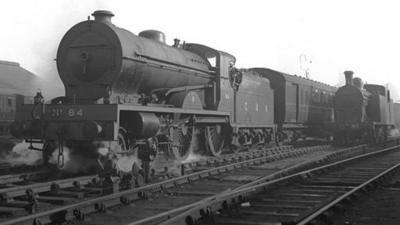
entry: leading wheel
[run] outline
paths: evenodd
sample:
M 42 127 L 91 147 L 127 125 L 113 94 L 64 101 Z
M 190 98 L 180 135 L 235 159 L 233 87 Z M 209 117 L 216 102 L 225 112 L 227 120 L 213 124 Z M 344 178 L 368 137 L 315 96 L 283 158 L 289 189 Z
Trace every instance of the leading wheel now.
M 222 151 L 224 144 L 224 139 L 225 139 L 222 127 L 222 125 L 213 125 L 211 126 L 206 126 L 205 129 L 205 142 L 206 148 L 209 154 L 213 156 L 219 156 L 222 152 Z

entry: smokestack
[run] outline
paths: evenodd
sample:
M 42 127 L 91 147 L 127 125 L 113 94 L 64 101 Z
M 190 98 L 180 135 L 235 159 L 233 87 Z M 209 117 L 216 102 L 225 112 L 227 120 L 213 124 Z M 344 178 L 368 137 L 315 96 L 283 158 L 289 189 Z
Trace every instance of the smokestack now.
M 344 71 L 345 77 L 346 85 L 353 85 L 353 71 Z
M 105 10 L 98 10 L 94 12 L 93 11 L 92 15 L 95 19 L 95 21 L 104 23 L 108 24 L 112 24 L 111 21 L 111 17 L 115 16 L 114 15 L 111 11 Z

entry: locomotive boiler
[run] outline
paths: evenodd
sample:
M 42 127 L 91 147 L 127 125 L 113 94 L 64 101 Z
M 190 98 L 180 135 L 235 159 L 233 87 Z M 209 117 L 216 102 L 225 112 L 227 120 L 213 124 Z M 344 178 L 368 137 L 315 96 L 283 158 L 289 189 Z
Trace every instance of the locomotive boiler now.
M 127 103 L 134 102 L 144 94 L 151 97 L 151 91 L 167 91 L 173 88 L 187 86 L 200 88 L 206 86 L 211 80 L 215 74 L 211 74 L 209 69 L 210 65 L 205 55 L 202 57 L 198 54 L 165 44 L 165 36 L 162 32 L 151 30 L 143 31 L 137 36 L 126 30 L 117 27 L 111 23 L 112 12 L 106 11 L 96 11 L 93 15 L 96 20 L 81 22 L 70 29 L 62 39 L 57 52 L 57 66 L 60 76 L 66 88 L 66 100 L 76 103 L 93 103 L 101 99 L 110 103 Z
M 22 113 L 13 124 L 12 129 L 13 134 L 30 142 L 45 142 L 43 153 L 50 152 L 46 146 L 74 145 L 84 142 L 101 141 L 118 143 L 119 148 L 114 153 L 126 154 L 147 143 L 155 143 L 152 147 L 164 152 L 173 159 L 184 160 L 190 152 L 195 150 L 216 156 L 220 154 L 225 146 L 244 146 L 263 143 L 274 138 L 273 111 L 274 113 L 273 92 L 268 79 L 264 78 L 254 71 L 238 69 L 234 66 L 236 59 L 230 54 L 199 44 L 180 43 L 177 39 L 172 47 L 165 44 L 165 36 L 162 32 L 151 30 L 144 31 L 136 35 L 111 23 L 113 13 L 102 10 L 93 12 L 94 19 L 81 22 L 72 27 L 62 39 L 57 52 L 57 68 L 66 91 L 65 96 L 53 99 L 50 104 L 45 104 L 39 94 L 36 99 L 35 104 L 23 106 Z M 193 145 L 195 136 L 200 137 L 200 147 Z

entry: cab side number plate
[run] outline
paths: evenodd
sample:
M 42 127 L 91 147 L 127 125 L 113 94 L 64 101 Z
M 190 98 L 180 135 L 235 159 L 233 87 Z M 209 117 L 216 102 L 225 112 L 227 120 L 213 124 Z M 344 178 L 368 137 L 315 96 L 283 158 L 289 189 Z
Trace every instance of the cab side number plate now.
M 64 117 L 82 117 L 84 116 L 84 112 L 83 109 L 79 108 L 52 108 L 51 111 L 51 117 L 57 118 Z

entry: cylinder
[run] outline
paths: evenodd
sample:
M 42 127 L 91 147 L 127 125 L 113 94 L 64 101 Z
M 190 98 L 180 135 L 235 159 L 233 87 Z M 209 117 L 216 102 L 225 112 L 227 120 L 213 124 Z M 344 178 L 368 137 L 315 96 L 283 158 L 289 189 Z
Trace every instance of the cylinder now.
M 127 129 L 133 135 L 138 138 L 148 138 L 152 137 L 156 135 L 160 128 L 160 122 L 157 116 L 153 113 L 143 112 L 138 112 L 125 111 L 121 112 L 120 120 L 121 126 Z

